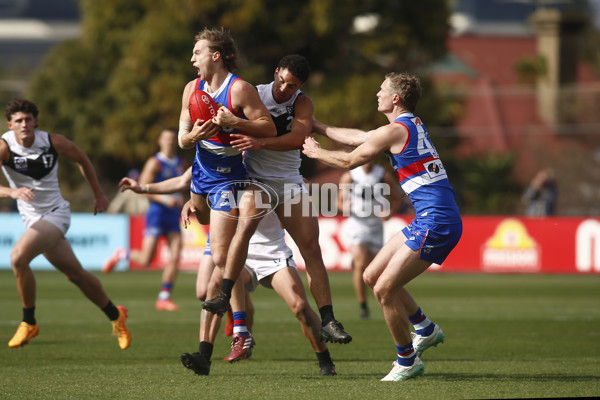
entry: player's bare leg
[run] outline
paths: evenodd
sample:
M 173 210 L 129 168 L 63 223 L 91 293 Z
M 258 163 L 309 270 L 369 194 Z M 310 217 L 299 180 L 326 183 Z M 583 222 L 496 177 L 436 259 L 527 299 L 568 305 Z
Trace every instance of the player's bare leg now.
M 287 204 L 279 205 L 276 209 L 279 219 L 298 247 L 305 262 L 307 273 L 307 279 L 310 291 L 317 304 L 322 321 L 321 340 L 338 343 L 349 343 L 353 338 L 345 331 L 342 325 L 334 317 L 328 274 L 324 264 L 318 239 L 319 235 L 318 219 L 312 211 L 309 195 L 302 193 L 297 195 L 303 197 L 299 200 L 294 198 Z M 309 203 L 311 212 L 307 216 L 302 212 L 306 210 L 307 201 Z
M 195 209 L 196 218 L 201 225 L 209 225 L 210 223 L 211 210 L 208 202 L 206 198 L 198 194 L 190 192 L 190 198 L 191 202 Z
M 208 300 L 203 303 L 203 308 L 211 312 L 216 313 L 221 315 L 227 311 L 233 286 L 239 277 L 247 257 L 249 242 L 257 227 L 262 217 L 268 210 L 267 196 L 261 189 L 251 184 L 243 193 L 239 202 L 239 214 L 237 224 L 237 228 L 229 243 L 223 275 L 223 284 L 220 293 L 215 297 Z M 215 263 L 220 264 L 215 259 Z
M 420 259 L 418 252 L 414 251 L 404 244 L 402 231 L 388 241 L 367 268 L 364 275 L 365 282 L 372 288 L 375 296 L 381 307 L 389 331 L 395 343 L 398 356 L 390 373 L 381 380 L 397 380 L 398 371 L 409 373 L 415 376 L 423 373 L 423 363 L 419 358 L 413 343 L 409 328 L 409 316 L 418 310 L 418 306 L 404 286 L 427 269 L 432 263 Z M 401 364 L 403 358 L 406 364 Z
M 169 232 L 166 236 L 170 252 L 170 257 L 169 261 L 163 270 L 161 281 L 161 290 L 159 293 L 155 306 L 157 310 L 175 311 L 179 310 L 179 306 L 172 301 L 170 297 L 172 289 L 176 279 L 178 272 L 182 242 L 181 234 L 178 232 Z
M 321 375 L 337 375 L 334 365 L 325 342 L 320 340 L 320 331 L 321 327 L 320 320 L 317 315 L 310 306 L 301 280 L 296 269 L 292 267 L 288 267 L 280 270 L 268 278 L 271 286 L 286 303 L 292 312 L 299 321 L 304 335 L 317 356 L 321 372 Z
M 355 294 L 361 310 L 361 314 L 360 315 L 361 319 L 368 319 L 370 316 L 369 310 L 367 306 L 367 298 L 366 285 L 363 279 L 363 274 L 366 268 L 375 256 L 368 248 L 366 244 L 356 244 L 350 247 L 350 252 L 352 256 L 352 277 Z

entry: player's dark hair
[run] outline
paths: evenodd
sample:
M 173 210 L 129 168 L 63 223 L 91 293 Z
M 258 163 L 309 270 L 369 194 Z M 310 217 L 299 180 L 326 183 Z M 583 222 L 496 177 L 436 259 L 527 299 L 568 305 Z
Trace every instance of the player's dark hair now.
M 309 64 L 306 58 L 300 55 L 295 54 L 293 55 L 288 55 L 282 58 L 279 62 L 277 67 L 279 70 L 286 69 L 296 77 L 303 83 L 307 81 L 311 72 Z
M 10 121 L 12 116 L 13 115 L 18 112 L 32 114 L 34 118 L 37 118 L 39 114 L 39 110 L 37 106 L 32 102 L 28 100 L 20 98 L 14 98 L 8 102 L 5 109 L 5 114 L 7 121 Z
M 227 70 L 231 72 L 238 68 L 239 60 L 239 55 L 237 46 L 230 33 L 221 27 L 222 28 L 216 29 L 205 28 L 195 36 L 194 44 L 200 40 L 206 40 L 210 43 L 209 47 L 211 51 L 220 53 L 223 63 Z
M 421 88 L 420 81 L 418 77 L 405 72 L 401 73 L 392 72 L 387 74 L 385 77 L 389 81 L 389 85 L 391 92 L 400 95 L 402 105 L 410 112 L 414 112 L 421 95 Z

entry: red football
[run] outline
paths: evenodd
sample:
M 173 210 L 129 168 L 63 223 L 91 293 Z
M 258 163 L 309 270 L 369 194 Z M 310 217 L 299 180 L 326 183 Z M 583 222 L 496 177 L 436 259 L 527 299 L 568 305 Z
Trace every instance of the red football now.
M 214 100 L 210 95 L 205 92 L 201 90 L 195 90 L 190 97 L 189 104 L 189 112 L 193 124 L 199 119 L 205 121 L 213 118 L 217 114 L 218 106 Z

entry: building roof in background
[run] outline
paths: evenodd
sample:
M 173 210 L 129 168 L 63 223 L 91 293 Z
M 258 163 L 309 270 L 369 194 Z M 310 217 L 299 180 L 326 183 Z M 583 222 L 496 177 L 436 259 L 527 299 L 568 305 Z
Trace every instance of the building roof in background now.
M 0 0 L 0 55 L 0 68 L 9 70 L 15 69 L 21 72 L 21 78 L 9 83 L 4 82 L 4 86 L 9 87 L 22 88 L 28 74 L 36 69 L 47 52 L 56 44 L 63 40 L 76 37 L 80 34 L 79 20 L 80 18 L 78 6 L 76 0 Z
M 79 10 L 76 0 L 0 0 L 0 19 L 37 19 L 47 21 L 79 21 Z

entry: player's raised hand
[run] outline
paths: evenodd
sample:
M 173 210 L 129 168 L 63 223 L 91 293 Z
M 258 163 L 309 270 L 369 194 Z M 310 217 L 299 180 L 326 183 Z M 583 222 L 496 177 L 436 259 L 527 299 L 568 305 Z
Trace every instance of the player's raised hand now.
M 137 181 L 133 179 L 128 177 L 123 177 L 125 178 L 122 178 L 118 185 L 120 189 L 121 193 L 127 190 L 130 190 L 136 193 L 140 193 L 142 192 L 142 188 L 141 187 Z

